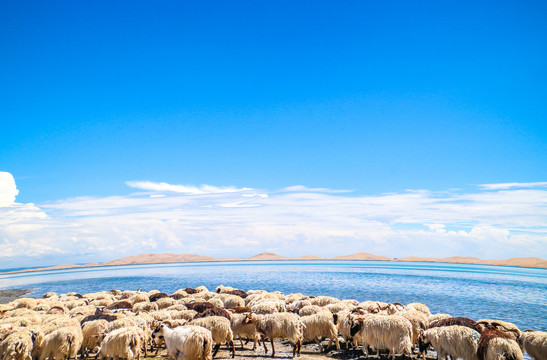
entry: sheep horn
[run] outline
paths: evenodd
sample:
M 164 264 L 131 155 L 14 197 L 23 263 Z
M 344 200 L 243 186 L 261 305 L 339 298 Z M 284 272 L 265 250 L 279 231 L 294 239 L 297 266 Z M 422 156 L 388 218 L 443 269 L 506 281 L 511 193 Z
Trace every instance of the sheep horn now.
M 500 327 L 509 332 L 513 332 L 514 333 L 518 336 L 519 335 L 519 331 L 515 329 L 509 329 L 503 325 L 499 323 L 495 322 L 494 321 L 491 325 L 495 327 Z

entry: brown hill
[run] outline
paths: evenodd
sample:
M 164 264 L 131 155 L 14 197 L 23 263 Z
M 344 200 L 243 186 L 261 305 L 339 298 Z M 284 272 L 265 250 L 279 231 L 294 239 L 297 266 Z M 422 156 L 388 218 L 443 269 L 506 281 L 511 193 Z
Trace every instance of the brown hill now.
M 304 255 L 299 257 L 293 258 L 290 259 L 294 260 L 319 260 L 323 259 L 315 255 Z
M 543 268 L 547 268 L 547 260 L 543 260 L 539 258 L 530 257 L 524 258 L 513 258 L 505 260 L 484 260 L 479 258 L 473 257 L 454 256 L 450 257 L 442 258 L 424 257 L 411 256 L 397 259 L 397 261 L 422 262 L 437 262 L 454 263 L 477 264 L 490 265 L 513 266 L 526 267 Z
M 408 256 L 409 257 L 405 257 L 396 259 L 398 261 L 418 262 L 435 262 L 440 260 L 438 258 L 428 257 Z
M 217 259 L 213 257 L 191 254 L 180 254 L 164 253 L 162 254 L 142 254 L 135 256 L 128 256 L 123 258 L 110 261 L 106 262 L 102 264 L 103 266 L 120 265 L 147 264 L 158 263 L 194 262 L 207 261 L 216 261 Z
M 364 252 L 360 252 L 355 254 L 350 255 L 340 256 L 333 257 L 332 260 L 363 260 L 382 261 L 391 261 L 395 259 L 388 257 L 379 255 L 375 255 L 368 253 Z
M 288 260 L 289 258 L 270 252 L 263 252 L 245 259 L 243 260 L 256 260 L 254 261 L 263 260 Z
M 485 262 L 492 265 L 515 266 L 528 267 L 543 268 L 547 268 L 547 260 L 543 260 L 539 258 L 531 257 L 525 258 L 513 258 L 505 260 L 486 260 Z
M 483 262 L 484 260 L 475 257 L 455 256 L 450 256 L 452 257 L 441 258 L 443 259 L 438 259 L 438 261 L 450 263 L 462 263 L 475 264 L 479 264 Z
M 228 258 L 217 258 L 216 261 L 241 261 L 244 259 L 235 257 L 230 257 Z

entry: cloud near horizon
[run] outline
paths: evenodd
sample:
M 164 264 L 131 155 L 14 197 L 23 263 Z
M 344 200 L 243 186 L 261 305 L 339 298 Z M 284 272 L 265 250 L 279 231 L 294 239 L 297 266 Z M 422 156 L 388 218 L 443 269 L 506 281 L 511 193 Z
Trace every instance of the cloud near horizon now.
M 16 203 L 13 177 L 0 176 L 0 184 L 2 204 L 0 208 L 0 259 L 11 264 L 20 264 L 26 259 L 57 259 L 58 263 L 104 261 L 128 255 L 153 252 L 193 253 L 221 257 L 247 257 L 263 251 L 272 251 L 287 256 L 310 254 L 326 257 L 350 254 L 363 251 L 392 257 L 415 256 L 443 257 L 456 255 L 503 259 L 514 257 L 534 257 L 547 258 L 547 191 L 541 185 L 515 189 L 505 186 L 484 188 L 479 186 L 477 192 L 412 190 L 374 196 L 351 196 L 342 191 L 327 189 L 309 189 L 300 185 L 279 192 L 248 188 L 176 185 L 150 182 L 127 182 L 128 186 L 145 191 L 128 195 L 101 197 L 78 197 L 35 205 Z

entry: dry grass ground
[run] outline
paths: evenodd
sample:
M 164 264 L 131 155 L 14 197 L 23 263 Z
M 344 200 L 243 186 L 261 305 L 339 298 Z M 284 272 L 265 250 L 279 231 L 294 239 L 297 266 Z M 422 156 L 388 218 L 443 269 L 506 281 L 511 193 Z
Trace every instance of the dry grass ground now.
M 342 350 L 339 352 L 334 349 L 326 353 L 320 353 L 317 344 L 303 344 L 301 352 L 301 356 L 294 359 L 309 360 L 340 360 L 344 359 L 361 360 L 365 360 L 366 358 L 361 350 L 354 350 L 348 351 Z M 253 352 L 251 343 L 247 344 L 242 350 L 237 340 L 236 345 L 236 355 L 235 359 L 244 360 L 263 360 L 272 359 L 271 354 L 271 345 L 267 342 L 268 354 L 265 354 L 263 346 L 257 346 L 257 349 Z M 275 359 L 292 359 L 292 351 L 293 347 L 288 342 L 274 341 L 276 352 Z M 222 346 L 217 354 L 213 360 L 232 360 L 231 353 L 226 346 Z M 147 360 L 167 360 L 166 352 L 162 349 L 156 357 L 152 354 L 145 358 Z M 431 360 L 436 359 L 436 356 L 426 356 L 426 360 Z M 382 355 L 381 359 L 387 359 L 387 353 Z M 370 356 L 369 359 L 379 359 L 375 356 Z M 324 347 L 327 343 L 327 342 L 324 343 Z

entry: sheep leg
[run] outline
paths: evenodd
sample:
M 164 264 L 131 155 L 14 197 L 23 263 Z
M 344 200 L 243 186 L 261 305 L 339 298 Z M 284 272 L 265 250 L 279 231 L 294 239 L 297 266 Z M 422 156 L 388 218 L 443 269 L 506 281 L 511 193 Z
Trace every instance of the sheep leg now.
M 325 350 L 322 346 L 319 339 L 317 338 L 314 339 L 316 343 L 316 345 L 317 343 L 320 349 L 320 352 L 323 352 Z M 295 346 L 296 348 L 296 343 Z
M 266 346 L 266 343 L 264 338 L 262 338 L 262 343 L 264 347 L 265 353 L 266 355 L 268 351 L 268 350 Z
M 275 353 L 274 342 L 273 338 L 271 339 L 270 339 L 272 347 L 272 355 L 270 356 L 274 357 Z
M 368 351 L 368 347 L 366 343 L 364 342 L 363 341 L 362 350 L 363 354 L 368 358 L 369 354 Z
M 235 356 L 235 348 L 233 340 L 232 342 L 231 340 L 229 345 L 231 346 L 232 356 L 233 359 Z
M 217 353 L 220 347 L 220 343 L 216 345 L 215 346 L 214 351 L 212 356 L 214 359 L 214 357 Z
M 333 338 L 329 338 L 329 342 L 325 350 L 325 352 L 329 350 L 332 345 L 333 341 Z

